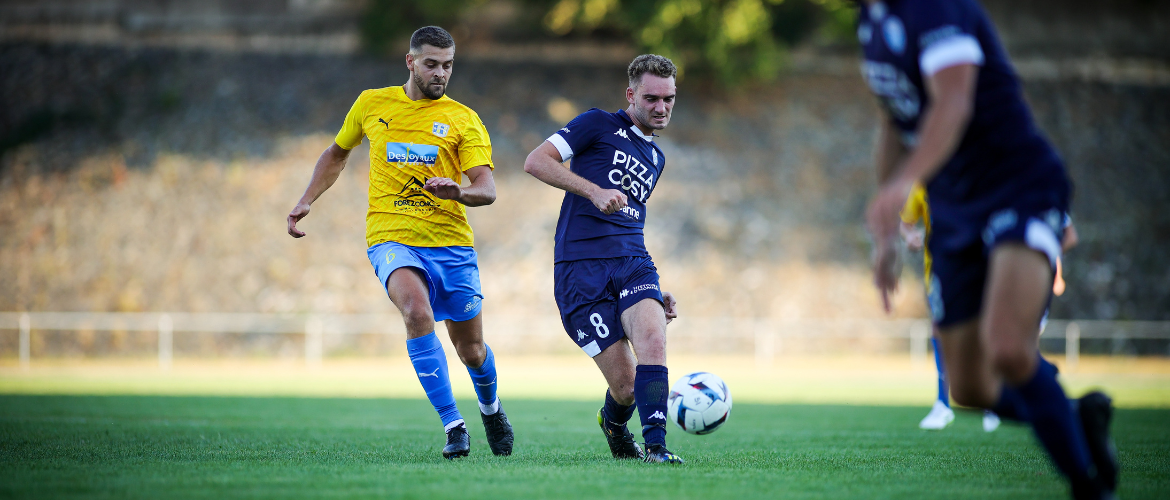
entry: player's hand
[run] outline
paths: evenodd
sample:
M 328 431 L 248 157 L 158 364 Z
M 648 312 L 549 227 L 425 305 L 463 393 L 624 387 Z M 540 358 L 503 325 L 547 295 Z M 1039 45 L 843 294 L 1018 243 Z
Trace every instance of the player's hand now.
M 901 270 L 901 261 L 896 242 L 898 237 L 901 221 L 899 214 L 913 185 L 913 181 L 904 180 L 899 178 L 883 185 L 868 207 L 866 214 L 867 225 L 874 241 L 873 263 L 874 267 L 874 283 L 880 292 L 884 309 L 887 313 L 891 311 L 890 294 L 897 289 L 898 280 Z
M 599 210 L 608 215 L 616 212 L 627 206 L 628 200 L 625 194 L 618 190 L 597 188 L 590 196 L 590 200 Z
M 902 267 L 900 254 L 895 244 L 888 240 L 885 244 L 875 243 L 872 259 L 874 268 L 874 283 L 880 294 L 884 311 L 889 314 L 892 310 L 891 294 L 897 290 Z
M 432 177 L 426 181 L 423 187 L 426 191 L 441 199 L 450 200 L 458 200 L 462 193 L 461 187 L 454 180 L 444 177 Z
M 925 240 L 925 230 L 915 228 L 908 230 L 903 230 L 902 234 L 907 246 L 907 249 L 912 252 L 919 252 L 924 248 Z
M 667 324 L 669 324 L 672 320 L 678 316 L 677 307 L 677 301 L 670 292 L 663 291 L 662 294 L 664 306 L 664 310 Z
M 287 217 L 288 229 L 288 233 L 295 238 L 300 238 L 306 235 L 305 233 L 297 229 L 296 223 L 308 215 L 310 211 L 310 205 L 305 203 L 298 203 Z

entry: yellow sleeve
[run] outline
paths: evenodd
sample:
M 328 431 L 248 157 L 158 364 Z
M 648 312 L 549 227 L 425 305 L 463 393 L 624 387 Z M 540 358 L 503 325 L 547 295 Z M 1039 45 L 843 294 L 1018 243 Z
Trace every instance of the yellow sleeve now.
M 364 91 L 354 103 L 346 116 L 341 129 L 336 136 L 335 141 L 342 149 L 350 150 L 360 144 L 364 135 L 362 122 L 365 114 L 363 98 L 365 94 Z
M 915 184 L 911 191 L 901 212 L 901 220 L 905 223 L 910 224 L 914 224 L 921 220 L 925 220 L 926 207 L 925 192 L 924 188 L 919 184 Z
M 477 113 L 472 112 L 463 132 L 458 149 L 460 171 L 466 171 L 477 166 L 485 165 L 494 170 L 494 165 L 492 161 L 492 149 L 489 134 Z

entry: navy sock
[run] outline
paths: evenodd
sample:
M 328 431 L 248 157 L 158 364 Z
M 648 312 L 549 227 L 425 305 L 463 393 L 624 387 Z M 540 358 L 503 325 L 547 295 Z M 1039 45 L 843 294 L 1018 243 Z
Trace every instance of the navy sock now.
M 454 399 L 449 378 L 447 362 L 443 348 L 434 332 L 424 336 L 407 340 L 408 353 L 419 380 L 434 408 L 438 412 L 444 426 L 444 430 L 449 430 L 463 421 Z
M 999 399 L 994 407 L 989 409 L 1003 419 L 1026 423 L 1030 421 L 1026 404 L 1023 400 L 1018 390 L 1005 384 L 1001 389 L 1001 393 Z
M 1091 462 L 1088 453 L 1086 439 L 1077 417 L 1072 411 L 1070 403 L 1055 376 L 1056 368 L 1039 356 L 1039 366 L 1032 378 L 1017 388 L 1027 408 L 1035 434 L 1047 451 L 1058 469 L 1075 483 L 1086 480 L 1089 476 Z
M 605 400 L 605 404 L 603 408 L 603 417 L 610 423 L 621 425 L 625 425 L 632 416 L 636 406 L 632 405 L 627 406 L 622 405 L 612 398 L 609 390 L 607 389 Z
M 642 432 L 644 441 L 648 444 L 654 444 L 665 445 L 667 401 L 669 387 L 667 367 L 659 365 L 637 365 L 636 370 L 634 389 L 635 401 L 643 428 Z
M 932 336 L 931 340 L 934 352 L 938 377 L 938 400 L 950 408 L 948 388 L 945 372 L 945 368 L 942 355 L 937 337 Z
M 466 367 L 474 386 L 474 389 L 477 395 L 481 412 L 486 415 L 495 414 L 498 410 L 496 391 L 497 387 L 497 378 L 494 355 L 490 347 L 485 344 L 486 356 L 480 367 L 476 368 Z

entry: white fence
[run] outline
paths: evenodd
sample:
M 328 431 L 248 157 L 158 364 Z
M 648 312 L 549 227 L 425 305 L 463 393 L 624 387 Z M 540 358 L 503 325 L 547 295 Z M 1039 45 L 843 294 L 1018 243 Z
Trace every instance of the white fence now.
M 400 316 L 393 314 L 310 315 L 225 313 L 130 313 L 0 312 L 0 330 L 19 330 L 19 366 L 28 368 L 31 358 L 31 337 L 36 330 L 67 331 L 132 331 L 157 333 L 158 362 L 162 369 L 170 368 L 174 355 L 174 335 L 190 333 L 236 333 L 304 335 L 304 359 L 310 365 L 319 365 L 324 353 L 324 337 L 332 335 L 374 334 L 406 337 Z M 930 322 L 921 319 L 876 320 L 872 319 L 782 320 L 762 318 L 698 317 L 677 319 L 671 326 L 668 335 L 672 348 L 697 353 L 754 353 L 757 365 L 768 366 L 787 344 L 811 340 L 843 340 L 852 345 L 880 344 L 899 339 L 908 339 L 910 358 L 915 365 L 925 363 L 930 332 Z M 557 317 L 519 317 L 495 315 L 484 318 L 486 335 L 495 348 L 545 352 L 574 347 L 566 338 Z M 1043 337 L 1065 339 L 1066 365 L 1076 367 L 1082 339 L 1170 339 L 1170 322 L 1112 321 L 1049 321 Z

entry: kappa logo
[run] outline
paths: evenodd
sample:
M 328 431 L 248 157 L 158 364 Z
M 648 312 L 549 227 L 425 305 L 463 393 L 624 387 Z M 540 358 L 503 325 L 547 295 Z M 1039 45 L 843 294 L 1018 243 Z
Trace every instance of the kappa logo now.
M 653 414 L 648 417 L 648 421 L 649 420 L 655 419 L 666 420 L 666 418 L 664 414 L 660 411 L 656 411 Z
M 580 329 L 576 330 L 577 336 L 577 340 L 579 341 L 584 339 L 587 335 Z
M 627 133 L 625 129 L 618 129 L 615 133 L 615 135 L 621 136 L 621 137 L 626 139 L 629 140 Z
M 439 137 L 446 137 L 448 133 L 449 129 L 449 125 L 443 123 L 437 122 L 433 122 L 432 129 L 433 134 Z
M 563 127 L 563 128 L 559 130 L 565 133 L 570 133 L 570 129 L 567 127 Z
M 420 378 L 423 377 L 432 377 L 439 378 L 437 374 L 441 367 L 436 367 L 436 368 L 433 372 L 429 373 L 417 372 L 417 374 Z

